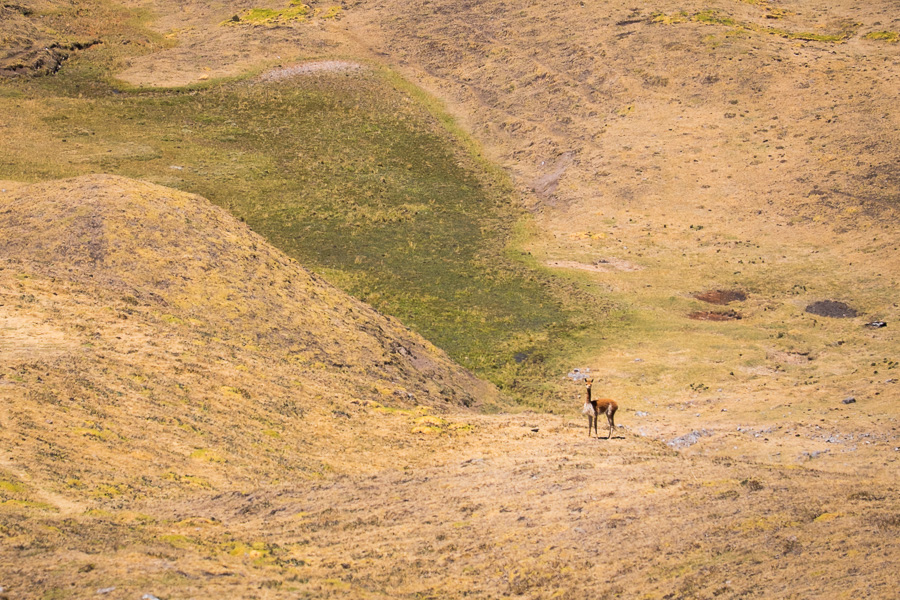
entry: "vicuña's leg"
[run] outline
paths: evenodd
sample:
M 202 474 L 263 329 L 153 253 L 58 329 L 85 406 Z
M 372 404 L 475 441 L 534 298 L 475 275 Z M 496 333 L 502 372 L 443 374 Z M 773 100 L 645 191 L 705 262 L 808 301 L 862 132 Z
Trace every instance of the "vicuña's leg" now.
M 608 421 L 610 429 L 609 432 L 608 439 L 610 439 L 615 427 L 614 422 L 614 418 L 615 410 L 609 410 L 607 413 Z

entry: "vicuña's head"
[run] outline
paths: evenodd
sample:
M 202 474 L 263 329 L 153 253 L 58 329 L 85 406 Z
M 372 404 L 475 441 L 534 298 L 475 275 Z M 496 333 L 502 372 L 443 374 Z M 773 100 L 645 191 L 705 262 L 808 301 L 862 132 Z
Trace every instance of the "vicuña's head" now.
M 591 379 L 585 379 L 585 384 L 587 389 L 590 390 L 593 382 L 593 381 L 592 377 Z

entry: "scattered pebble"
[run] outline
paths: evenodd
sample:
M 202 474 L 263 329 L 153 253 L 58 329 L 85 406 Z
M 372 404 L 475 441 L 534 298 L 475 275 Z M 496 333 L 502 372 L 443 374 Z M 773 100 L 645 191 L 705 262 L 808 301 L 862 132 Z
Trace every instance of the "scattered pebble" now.
M 848 397 L 842 400 L 843 405 L 844 404 L 849 404 L 856 403 L 856 399 L 853 397 Z
M 704 429 L 699 430 L 695 430 L 687 434 L 675 438 L 666 443 L 667 445 L 673 448 L 680 449 L 686 448 L 697 443 L 701 437 L 713 435 L 712 433 Z
M 644 411 L 636 411 L 635 415 L 639 417 L 644 417 L 649 416 L 649 413 Z
M 804 451 L 801 455 L 801 457 L 806 457 L 809 459 L 814 459 L 820 456 L 829 452 L 829 450 L 821 450 L 815 451 L 810 452 Z
M 106 594 L 116 590 L 116 587 L 106 587 L 108 588 L 104 588 L 98 589 L 96 593 L 99 595 Z
M 159 598 L 151 594 L 145 594 L 141 596 L 141 600 L 160 600 Z

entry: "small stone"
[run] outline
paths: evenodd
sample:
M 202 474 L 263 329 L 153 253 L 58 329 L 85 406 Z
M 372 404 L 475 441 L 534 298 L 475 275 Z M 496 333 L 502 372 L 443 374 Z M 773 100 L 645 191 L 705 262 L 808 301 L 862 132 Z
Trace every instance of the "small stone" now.
M 843 405 L 844 404 L 849 404 L 856 403 L 856 399 L 853 397 L 848 397 L 842 400 Z
M 160 600 L 159 598 L 154 595 L 150 594 L 144 594 L 141 596 L 141 600 Z
M 98 589 L 96 593 L 99 595 L 106 594 L 116 590 L 116 587 L 106 587 L 108 588 L 104 588 Z

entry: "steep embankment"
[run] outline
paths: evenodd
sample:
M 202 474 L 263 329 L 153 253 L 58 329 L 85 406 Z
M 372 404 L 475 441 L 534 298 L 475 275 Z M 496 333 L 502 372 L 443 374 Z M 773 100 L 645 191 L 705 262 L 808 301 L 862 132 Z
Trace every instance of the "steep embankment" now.
M 3 335 L 0 339 L 0 473 L 5 509 L 65 509 L 52 499 L 63 496 L 85 508 L 201 488 L 224 489 L 277 480 L 316 477 L 330 471 L 370 469 L 405 460 L 417 427 L 453 436 L 448 423 L 427 414 L 481 403 L 494 397 L 490 388 L 450 361 L 440 350 L 390 319 L 328 285 L 279 252 L 224 211 L 198 197 L 162 187 L 111 176 L 91 176 L 23 187 L 0 196 L 0 323 Z M 387 432 L 379 424 L 398 415 L 407 423 Z

